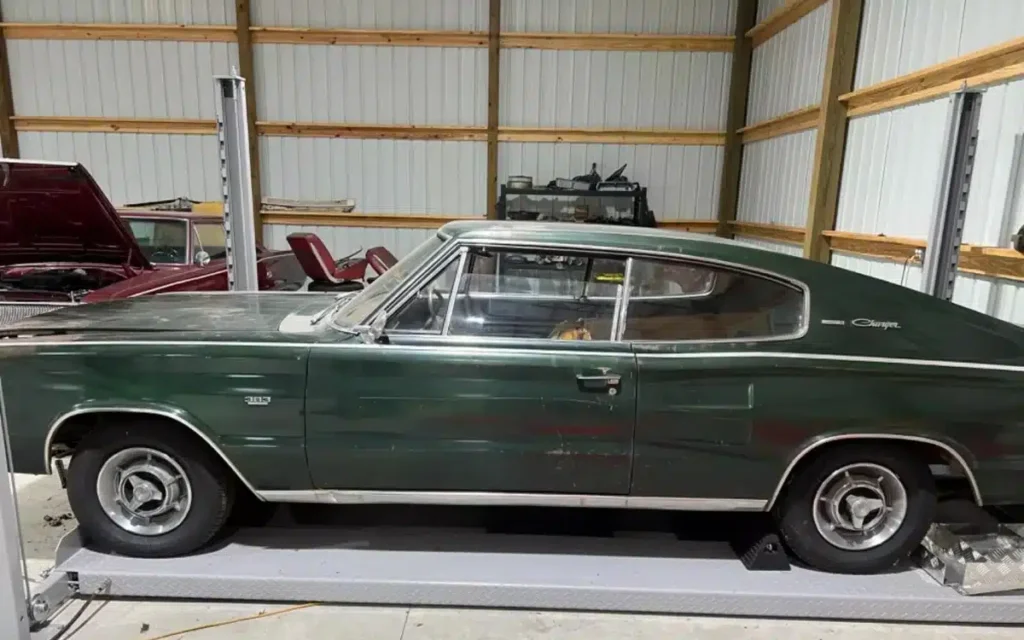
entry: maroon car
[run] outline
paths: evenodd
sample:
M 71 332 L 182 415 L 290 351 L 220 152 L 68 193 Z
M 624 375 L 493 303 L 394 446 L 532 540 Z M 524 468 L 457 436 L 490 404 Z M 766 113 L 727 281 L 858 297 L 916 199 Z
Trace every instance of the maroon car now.
M 176 212 L 118 212 L 83 165 L 73 163 L 3 160 L 0 164 L 0 321 L 7 321 L 71 304 L 166 292 L 226 290 L 227 284 L 223 227 L 219 218 Z M 259 286 L 265 290 L 300 290 L 308 281 L 302 267 L 292 251 L 271 251 L 258 246 Z

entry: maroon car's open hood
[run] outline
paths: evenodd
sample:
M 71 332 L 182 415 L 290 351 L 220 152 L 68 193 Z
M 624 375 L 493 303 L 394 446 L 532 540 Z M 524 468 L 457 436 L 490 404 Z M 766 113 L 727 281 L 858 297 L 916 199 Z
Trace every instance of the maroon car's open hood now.
M 87 170 L 81 164 L 26 161 L 2 159 L 0 163 L 0 267 L 22 263 L 69 262 L 111 263 L 141 268 L 150 266 L 130 230 Z

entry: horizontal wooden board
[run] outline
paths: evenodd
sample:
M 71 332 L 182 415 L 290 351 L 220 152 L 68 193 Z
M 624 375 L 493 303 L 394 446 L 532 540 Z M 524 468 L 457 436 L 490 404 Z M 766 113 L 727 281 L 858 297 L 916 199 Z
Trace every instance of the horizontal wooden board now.
M 820 113 L 820 105 L 813 106 L 789 112 L 768 120 L 755 123 L 739 129 L 742 143 L 748 143 L 763 140 L 814 128 L 818 125 Z
M 342 212 L 312 211 L 261 211 L 261 217 L 264 224 L 277 224 L 319 226 L 382 228 L 438 228 L 448 222 L 460 220 L 484 220 L 484 215 L 423 214 L 379 213 L 375 214 Z
M 230 25 L 131 24 L 71 24 L 49 23 L 8 23 L 2 23 L 2 30 L 6 39 L 81 40 L 140 40 L 202 42 L 236 42 L 235 27 Z
M 725 141 L 725 133 L 717 131 L 657 130 L 532 128 L 520 127 L 499 127 L 498 137 L 500 141 L 513 142 L 548 142 L 632 144 L 687 145 L 721 146 Z
M 556 50 L 598 50 L 730 52 L 734 49 L 734 38 L 730 36 L 693 35 L 629 34 L 532 33 L 505 33 L 500 36 L 500 46 L 504 48 L 522 48 Z
M 793 24 L 829 0 L 790 0 L 772 12 L 765 20 L 756 25 L 745 34 L 751 39 L 753 46 L 757 47 Z
M 366 45 L 383 46 L 481 47 L 487 46 L 487 32 L 467 31 L 388 30 L 286 27 L 250 27 L 253 43 L 274 44 Z
M 912 73 L 856 90 L 841 96 L 840 100 L 846 104 L 849 116 L 862 116 L 937 98 L 964 88 L 978 88 L 1007 82 L 1024 77 L 1024 37 L 1012 40 L 928 67 Z
M 457 140 L 480 141 L 486 140 L 486 127 L 473 127 L 413 125 L 380 125 L 319 122 L 283 122 L 257 121 L 256 126 L 258 134 L 268 136 L 370 139 L 439 140 Z
M 17 131 L 85 132 L 130 133 L 201 134 L 216 134 L 216 122 L 212 120 L 159 118 L 136 118 L 126 119 L 98 117 L 50 116 L 15 116 L 11 118 Z
M 731 221 L 728 225 L 734 235 L 750 237 L 788 243 L 803 244 L 806 231 L 802 228 L 751 222 Z

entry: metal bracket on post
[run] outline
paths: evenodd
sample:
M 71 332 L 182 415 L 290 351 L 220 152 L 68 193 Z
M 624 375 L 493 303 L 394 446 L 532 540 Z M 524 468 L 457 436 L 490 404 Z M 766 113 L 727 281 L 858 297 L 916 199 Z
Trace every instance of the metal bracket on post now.
M 231 76 L 215 76 L 219 108 L 217 118 L 224 207 L 224 222 L 226 238 L 225 253 L 228 277 L 228 289 L 232 291 L 258 291 L 258 278 L 256 260 L 254 205 L 252 200 L 250 155 L 247 125 L 247 108 L 245 94 L 245 81 L 233 68 Z
M 935 203 L 935 209 L 923 262 L 923 279 L 922 290 L 926 293 L 947 300 L 951 300 L 956 276 L 977 142 L 982 93 L 978 91 L 959 91 L 951 96 L 943 149 L 942 170 Z

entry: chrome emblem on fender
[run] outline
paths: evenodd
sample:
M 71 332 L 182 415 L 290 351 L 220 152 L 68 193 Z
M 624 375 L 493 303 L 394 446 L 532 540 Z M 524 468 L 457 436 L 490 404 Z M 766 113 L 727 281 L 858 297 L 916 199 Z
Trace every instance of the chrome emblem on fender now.
M 271 396 L 245 396 L 244 401 L 247 405 L 252 406 L 266 406 L 270 404 L 271 400 Z

